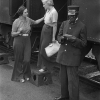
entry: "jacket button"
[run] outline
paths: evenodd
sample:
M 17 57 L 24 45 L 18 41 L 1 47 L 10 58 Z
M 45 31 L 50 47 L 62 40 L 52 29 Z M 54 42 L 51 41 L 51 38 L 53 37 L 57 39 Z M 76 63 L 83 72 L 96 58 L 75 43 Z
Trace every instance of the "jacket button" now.
M 66 51 L 66 50 L 65 49 L 65 51 Z

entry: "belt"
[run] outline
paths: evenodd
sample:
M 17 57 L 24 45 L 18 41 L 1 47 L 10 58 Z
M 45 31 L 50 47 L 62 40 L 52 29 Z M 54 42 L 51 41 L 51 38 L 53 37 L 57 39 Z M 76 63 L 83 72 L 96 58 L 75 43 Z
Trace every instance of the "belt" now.
M 29 34 L 22 34 L 22 36 L 29 36 Z
M 49 27 L 54 27 L 49 24 L 44 24 Z

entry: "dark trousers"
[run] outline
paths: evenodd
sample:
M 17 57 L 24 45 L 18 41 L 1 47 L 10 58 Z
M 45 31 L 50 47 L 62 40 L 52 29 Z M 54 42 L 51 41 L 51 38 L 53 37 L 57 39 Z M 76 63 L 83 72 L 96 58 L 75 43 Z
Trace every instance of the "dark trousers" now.
M 30 37 L 28 36 L 29 37 L 25 36 L 27 37 L 20 36 L 19 37 L 15 37 L 14 40 L 13 44 L 14 52 L 15 60 L 14 67 L 12 75 L 12 80 L 18 81 L 20 79 L 26 77 L 31 77 L 30 63 L 31 49 Z
M 37 66 L 40 67 L 46 67 L 47 69 L 51 67 L 49 66 L 52 66 L 52 62 L 56 59 L 52 56 L 53 57 L 48 57 L 46 54 L 45 49 L 51 42 L 52 44 L 52 38 L 53 28 L 52 27 L 45 24 L 44 25 L 42 29 L 40 42 L 39 51 L 38 59 Z
M 64 98 L 62 97 L 66 98 L 70 98 L 70 100 L 79 100 L 79 82 L 78 71 L 78 67 L 74 66 L 71 66 L 61 65 L 60 73 L 61 87 L 61 97 Z

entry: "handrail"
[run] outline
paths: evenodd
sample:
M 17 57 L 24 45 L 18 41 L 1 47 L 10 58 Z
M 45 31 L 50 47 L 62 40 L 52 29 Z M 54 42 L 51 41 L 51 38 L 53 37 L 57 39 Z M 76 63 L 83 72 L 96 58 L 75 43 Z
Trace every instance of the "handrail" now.
M 25 0 L 22 5 L 24 5 L 27 1 L 28 0 Z M 14 15 L 13 16 L 14 18 L 17 13 L 16 11 Z

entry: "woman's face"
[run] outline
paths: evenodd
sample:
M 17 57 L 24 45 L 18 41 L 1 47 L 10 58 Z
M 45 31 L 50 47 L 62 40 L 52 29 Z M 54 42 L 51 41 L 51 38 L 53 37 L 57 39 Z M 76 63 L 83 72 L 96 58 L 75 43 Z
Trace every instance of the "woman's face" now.
M 46 11 L 49 7 L 48 3 L 44 2 L 43 1 L 43 6 L 45 9 Z
M 23 12 L 23 16 L 26 17 L 28 16 L 28 10 L 26 8 Z

